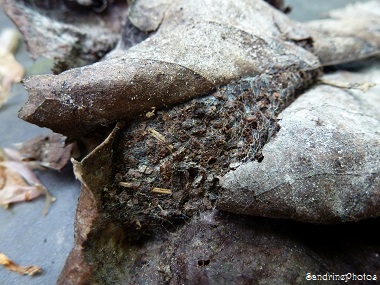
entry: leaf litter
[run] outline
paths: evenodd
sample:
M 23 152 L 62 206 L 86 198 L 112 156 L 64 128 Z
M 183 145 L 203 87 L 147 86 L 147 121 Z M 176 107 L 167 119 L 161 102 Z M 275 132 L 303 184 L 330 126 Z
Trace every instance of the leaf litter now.
M 7 209 L 10 204 L 20 202 L 32 200 L 42 195 L 46 195 L 45 207 L 43 212 L 44 216 L 46 215 L 50 204 L 56 200 L 48 191 L 32 170 L 36 168 L 41 168 L 39 164 L 22 161 L 21 154 L 14 150 L 6 148 L 0 148 L 0 205 Z
M 197 219 L 197 214 L 212 210 L 217 196 L 217 175 L 209 177 L 210 168 L 216 168 L 213 173 L 220 174 L 251 160 L 263 161 L 261 149 L 279 130 L 277 114 L 294 99 L 299 89 L 314 82 L 320 64 L 329 65 L 378 55 L 379 45 L 375 42 L 362 54 L 349 52 L 350 57 L 339 52 L 348 48 L 336 47 L 338 35 L 330 30 L 330 25 L 309 25 L 306 30 L 264 9 L 258 13 L 245 9 L 256 26 L 227 22 L 233 19 L 243 19 L 230 14 L 212 13 L 212 20 L 220 19 L 211 23 L 204 11 L 215 11 L 214 6 L 196 10 L 194 6 L 205 6 L 209 1 L 178 2 L 182 5 L 172 5 L 158 21 L 157 31 L 146 40 L 129 49 L 125 48 L 129 39 L 119 45 L 123 50 L 116 52 L 100 63 L 66 72 L 56 76 L 40 76 L 29 80 L 26 85 L 31 94 L 30 100 L 20 113 L 24 120 L 43 125 L 70 136 L 74 139 L 86 135 L 98 127 L 134 117 L 121 132 L 112 134 L 88 156 L 76 165 L 77 175 L 91 191 L 84 191 L 83 198 L 95 200 L 94 207 L 79 206 L 77 225 L 91 232 L 84 248 L 87 260 L 94 261 L 96 276 L 105 284 L 103 272 L 107 272 L 107 278 L 116 279 L 104 264 L 105 258 L 118 258 L 118 240 L 125 244 L 124 236 L 129 229 L 150 228 L 156 225 L 162 226 L 166 220 L 174 225 L 185 217 Z M 357 47 L 375 37 L 377 29 L 369 36 L 358 40 L 358 33 L 341 42 L 355 51 L 364 50 Z M 141 272 L 145 260 L 135 258 L 139 263 L 129 265 L 139 271 L 135 278 L 147 278 Z M 100 219 L 95 223 L 89 218 L 84 218 L 86 211 L 99 211 Z M 226 60 L 237 54 L 242 54 L 247 63 L 237 58 L 231 69 Z M 240 52 L 237 42 L 246 53 L 246 46 L 255 46 L 255 53 L 245 54 Z M 289 48 L 288 58 L 278 53 L 277 45 Z M 175 264 L 164 270 L 166 283 L 171 277 L 170 270 L 176 269 Z M 56 120 L 56 114 L 50 111 L 54 106 L 66 120 Z M 189 99 L 214 92 L 217 87 L 221 91 L 202 99 Z M 267 86 L 275 83 L 272 77 L 281 77 L 274 91 Z M 199 259 L 203 267 L 211 261 L 207 257 Z M 78 264 L 68 259 L 67 268 L 74 268 Z M 307 56 L 306 51 L 315 54 L 320 62 L 311 59 L 312 54 Z M 209 51 L 222 56 L 209 59 Z M 260 60 L 256 69 L 252 68 L 258 54 Z M 167 260 L 164 252 L 161 256 L 152 251 L 152 255 Z M 297 79 L 289 85 L 288 76 Z M 264 67 L 261 58 L 270 60 Z M 304 32 L 295 36 L 293 29 Z M 231 232 L 235 232 L 235 224 L 231 223 Z M 219 114 L 226 117 L 219 123 Z M 268 22 L 267 13 L 274 21 Z M 138 25 L 131 15 L 129 20 Z M 216 47 L 221 47 L 220 52 L 214 52 Z M 183 18 L 176 17 L 180 10 Z M 115 163 L 112 168 L 105 163 Z M 150 270 L 156 266 L 144 266 Z M 156 113 L 145 112 L 157 109 Z M 145 113 L 144 119 L 137 117 Z M 177 264 L 186 263 L 178 259 Z M 322 29 L 322 36 L 316 33 Z M 314 41 L 313 47 L 307 45 Z M 69 97 L 73 94 L 84 95 Z M 196 44 L 197 37 L 201 45 Z M 262 6 L 257 2 L 256 8 Z
M 0 34 L 0 108 L 5 104 L 9 97 L 9 93 L 12 83 L 16 82 L 20 82 L 24 74 L 24 69 L 22 65 L 16 61 L 13 54 L 17 48 L 19 39 L 19 35 L 16 30 L 8 29 L 4 29 Z
M 40 274 L 42 271 L 43 270 L 39 267 L 34 265 L 28 266 L 21 266 L 12 261 L 9 257 L 4 254 L 5 253 L 0 252 L 0 265 L 2 265 L 8 270 L 16 272 L 23 275 L 33 275 Z

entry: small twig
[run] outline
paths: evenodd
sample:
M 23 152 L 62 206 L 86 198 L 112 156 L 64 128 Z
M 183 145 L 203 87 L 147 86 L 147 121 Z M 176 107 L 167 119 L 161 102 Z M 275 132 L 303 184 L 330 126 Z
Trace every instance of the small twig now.
M 158 188 L 156 187 L 152 189 L 153 194 L 154 193 L 165 194 L 170 195 L 172 194 L 172 190 L 171 189 L 163 188 Z
M 376 83 L 372 82 L 368 82 L 360 83 L 356 82 L 356 83 L 343 82 L 337 81 L 333 81 L 322 78 L 320 78 L 319 81 L 324 84 L 340 88 L 347 89 L 358 89 L 364 92 L 367 92 L 368 90 L 376 85 Z
M 172 153 L 173 149 L 173 146 L 171 144 L 167 144 L 166 140 L 164 135 L 163 135 L 157 131 L 151 128 L 148 128 L 148 132 L 155 138 L 160 142 L 164 144 L 167 149 Z

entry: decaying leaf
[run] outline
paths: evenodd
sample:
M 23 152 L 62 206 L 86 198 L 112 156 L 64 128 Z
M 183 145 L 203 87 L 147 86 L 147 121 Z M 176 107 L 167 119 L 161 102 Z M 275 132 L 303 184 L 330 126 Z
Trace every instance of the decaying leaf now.
M 117 43 L 122 26 L 124 25 L 127 12 L 126 7 L 126 1 L 121 0 L 113 1 L 108 1 L 107 12 L 103 13 L 98 13 L 90 7 L 84 7 L 81 9 L 74 8 L 67 4 L 75 2 L 68 0 L 40 1 L 4 0 L 2 4 L 5 11 L 19 28 L 25 39 L 28 49 L 33 57 L 44 56 L 55 61 L 55 71 L 60 72 L 69 68 L 80 66 L 92 63 L 99 60 L 102 56 L 113 48 Z
M 127 227 L 131 228 L 128 232 L 133 236 L 143 236 L 155 231 L 162 220 L 174 222 L 181 217 L 190 217 L 201 211 L 211 209 L 215 204 L 218 194 L 218 177 L 223 175 L 231 169 L 231 165 L 261 158 L 261 149 L 270 138 L 276 134 L 279 128 L 276 115 L 287 106 L 306 88 L 316 79 L 317 71 L 289 71 L 277 74 L 266 73 L 259 76 L 249 77 L 232 82 L 209 95 L 168 109 L 157 112 L 155 116 L 148 119 L 144 115 L 128 123 L 123 129 L 117 128 L 118 133 L 110 136 L 97 148 L 88 155 L 83 161 L 74 163 L 74 169 L 82 183 L 104 202 L 101 207 L 107 216 L 118 220 Z M 282 82 L 287 82 L 287 87 L 282 86 Z
M 104 61 L 88 66 L 67 71 L 59 75 L 42 75 L 26 80 L 25 84 L 30 94 L 29 102 L 20 110 L 19 116 L 27 121 L 50 128 L 71 138 L 75 138 L 88 132 L 101 125 L 106 125 L 121 119 L 133 117 L 150 110 L 180 103 L 211 92 L 215 88 L 236 78 L 257 75 L 269 70 L 273 73 L 288 69 L 311 70 L 319 69 L 320 65 L 317 58 L 293 42 L 310 37 L 301 25 L 293 22 L 280 12 L 260 0 L 252 1 L 244 0 L 231 2 L 209 1 L 177 1 L 168 7 L 156 32 L 146 40 L 128 49 L 112 53 Z M 59 114 L 59 119 L 52 118 L 52 108 Z
M 380 107 L 379 87 L 374 87 L 365 93 L 357 90 L 346 90 L 329 86 L 321 85 L 304 94 L 280 114 L 280 131 L 263 149 L 264 158 L 262 162 L 249 162 L 226 174 L 221 180 L 222 189 L 217 205 L 218 209 L 243 214 L 285 218 L 318 223 L 332 223 L 352 221 L 379 216 L 380 194 Z M 343 73 L 325 77 L 329 81 L 379 81 L 380 71 L 370 70 L 358 74 Z
M 39 136 L 31 140 L 17 145 L 19 153 L 22 155 L 21 161 L 35 161 L 40 165 L 44 167 L 56 170 L 62 170 L 67 164 L 70 160 L 73 150 L 74 144 L 65 145 L 65 137 L 59 134 L 51 133 L 51 134 Z
M 161 234 L 132 244 L 125 235 L 127 233 L 123 227 L 115 221 L 109 221 L 101 226 L 92 218 L 96 203 L 91 198 L 91 191 L 85 190 L 81 196 L 76 220 L 77 237 L 80 241 L 70 255 L 57 283 L 61 285 L 72 284 L 164 284 L 172 285 L 183 284 L 208 284 L 212 285 L 227 284 L 304 284 L 308 272 L 316 272 L 322 274 L 338 272 L 370 272 L 378 275 L 380 268 L 377 255 L 380 247 L 376 241 L 378 234 L 359 236 L 369 228 L 380 226 L 378 222 L 333 228 L 273 219 L 255 218 L 242 215 L 224 214 L 217 211 L 205 211 L 193 217 L 183 226 L 175 226 L 175 234 L 173 228 L 162 226 Z M 331 284 L 342 284 L 341 281 L 332 281 Z M 358 262 L 352 262 L 354 256 Z
M 12 83 L 16 82 L 20 82 L 24 74 L 24 69 L 22 65 L 15 60 L 13 53 L 16 49 L 18 44 L 19 37 L 18 33 L 14 30 L 8 29 L 0 31 L 0 108 L 6 102 L 9 95 L 9 91 Z
M 367 267 L 350 265 L 342 261 L 342 251 L 338 257 L 329 253 L 325 259 L 295 236 L 290 236 L 300 225 L 280 231 L 275 223 L 290 223 L 273 219 L 260 222 L 252 217 L 222 214 L 219 210 L 255 215 L 290 218 L 309 222 L 328 223 L 356 220 L 378 216 L 378 111 L 363 106 L 369 103 L 361 98 L 346 98 L 347 92 L 339 89 L 335 102 L 328 96 L 305 96 L 302 106 L 285 109 L 302 91 L 315 81 L 321 64 L 341 63 L 347 60 L 340 48 L 329 48 L 327 53 L 322 53 L 320 47 L 327 39 L 322 39 L 311 23 L 309 27 L 293 22 L 261 1 L 170 1 L 161 0 L 156 2 L 136 1 L 130 7 L 128 20 L 117 48 L 100 63 L 70 70 L 59 75 L 38 76 L 25 81 L 31 97 L 19 114 L 25 119 L 83 141 L 100 142 L 91 146 L 89 154 L 81 161 L 74 161 L 74 171 L 83 184 L 76 220 L 76 243 L 57 284 L 121 284 L 126 282 L 140 284 L 177 284 L 188 283 L 211 284 L 279 283 L 303 284 L 306 272 L 359 269 L 378 268 L 377 259 Z M 363 53 L 357 53 L 356 35 L 350 35 L 345 42 L 350 61 L 376 55 L 376 43 Z M 97 128 L 117 121 L 128 117 L 127 124 L 118 123 L 112 132 L 91 132 Z M 320 119 L 313 111 L 330 107 L 335 110 Z M 345 142 L 343 133 L 351 122 L 357 123 Z M 328 35 L 329 44 L 339 44 L 340 38 Z M 285 147 L 275 145 L 281 138 L 287 133 Z M 372 21 L 362 25 L 364 31 L 372 31 Z M 245 177 L 243 182 L 236 178 L 238 173 Z M 340 115 L 350 121 L 345 126 Z M 318 144 L 312 151 L 308 147 L 313 143 Z M 285 187 L 277 189 L 274 181 Z M 281 122 L 276 118 L 283 110 Z M 148 32 L 143 37 L 137 30 Z M 271 191 L 262 191 L 268 184 Z M 343 185 L 346 191 L 338 190 Z
M 34 265 L 30 266 L 20 266 L 15 263 L 4 254 L 5 253 L 0 252 L 0 265 L 2 265 L 8 270 L 16 272 L 23 275 L 34 275 L 38 274 L 42 272 L 42 269 L 39 267 Z
M 0 205 L 7 208 L 9 204 L 24 201 L 29 201 L 42 195 L 46 195 L 46 200 L 44 212 L 46 216 L 49 205 L 56 200 L 55 199 L 42 184 L 32 170 L 31 165 L 18 159 L 21 155 L 16 155 L 14 150 L 11 151 L 5 148 L 0 150 Z M 16 160 L 11 160 L 10 157 L 16 158 Z
M 284 15 L 261 1 L 240 1 L 216 3 L 212 1 L 174 1 L 162 0 L 154 3 L 147 1 L 134 1 L 129 10 L 129 23 L 116 50 L 110 53 L 104 61 L 93 65 L 68 71 L 57 76 L 50 75 L 34 77 L 24 82 L 30 93 L 30 100 L 19 112 L 20 117 L 32 123 L 50 128 L 56 132 L 66 135 L 71 139 L 76 138 L 102 125 L 106 125 L 121 119 L 133 117 L 154 107 L 159 108 L 183 102 L 200 95 L 208 94 L 216 87 L 241 76 L 256 75 L 269 69 L 282 70 L 291 66 L 303 70 L 317 69 L 321 63 L 301 46 L 315 53 L 324 65 L 328 65 L 366 58 L 379 53 L 379 43 L 374 39 L 379 38 L 377 27 L 379 24 L 375 17 L 365 18 L 361 16 L 360 26 L 331 32 L 328 27 L 343 26 L 352 21 L 350 14 L 343 14 L 332 24 L 326 20 L 317 21 L 304 26 L 291 21 Z M 132 26 L 146 32 L 155 31 L 148 38 L 131 47 L 129 30 Z M 51 119 L 51 108 L 59 110 L 60 120 Z
M 312 21 L 305 24 L 311 34 L 313 39 L 313 51 L 318 57 L 323 65 L 331 65 L 351 62 L 354 60 L 365 59 L 374 56 L 380 56 L 380 2 L 376 0 L 372 0 L 365 3 L 360 2 L 349 5 L 345 8 L 332 11 L 328 14 L 332 17 L 328 19 Z
M 121 124 L 109 135 L 105 141 L 82 161 L 74 164 L 84 186 L 78 209 L 76 227 L 78 241 L 65 265 L 58 284 L 65 284 L 69 278 L 73 285 L 80 282 L 111 284 L 133 283 L 174 284 L 189 283 L 219 284 L 228 279 L 228 284 L 242 284 L 250 282 L 304 284 L 305 272 L 322 272 L 356 270 L 380 270 L 374 248 L 366 248 L 364 252 L 372 257 L 360 256 L 366 262 L 352 264 L 345 254 L 355 249 L 355 254 L 361 254 L 363 245 L 355 241 L 342 245 L 342 236 L 336 239 L 333 247 L 327 249 L 305 245 L 304 234 L 312 231 L 320 233 L 321 227 L 271 219 L 265 220 L 214 211 L 215 205 L 228 211 L 250 214 L 258 208 L 256 215 L 282 217 L 324 223 L 362 219 L 379 215 L 378 174 L 379 149 L 378 140 L 378 93 L 377 86 L 363 94 L 322 85 L 318 86 L 324 96 L 317 96 L 316 89 L 298 99 L 284 111 L 280 122 L 282 129 L 273 137 L 278 130 L 274 117 L 264 118 L 270 112 L 279 111 L 295 96 L 293 92 L 306 74 L 263 75 L 238 81 L 223 87 L 216 93 L 160 112 L 148 120 L 144 116 L 121 129 Z M 293 195 L 279 191 L 273 200 L 251 194 L 248 176 L 261 178 L 258 184 L 264 186 L 273 179 L 289 179 L 278 171 L 282 168 L 303 176 L 296 183 L 304 182 L 311 187 Z M 308 177 L 296 167 L 298 162 L 307 165 L 309 161 L 295 158 L 304 155 L 311 157 L 319 152 L 322 162 L 318 166 L 326 172 L 331 165 L 340 171 L 335 178 L 319 176 L 321 183 L 328 181 L 336 183 L 336 188 L 319 188 L 320 184 L 307 183 Z M 272 144 L 264 145 L 264 157 L 261 163 L 251 162 L 259 167 L 271 161 L 267 170 L 273 177 L 263 177 L 263 172 L 247 172 L 245 158 L 254 156 L 254 152 L 261 148 L 260 141 L 247 143 L 250 138 L 270 139 L 274 143 L 282 137 L 283 131 L 288 133 L 286 147 L 265 149 Z M 378 74 L 369 76 L 333 77 L 328 79 L 351 81 L 374 81 Z M 173 144 L 173 154 L 149 132 L 150 128 L 164 134 L 165 142 Z M 320 129 L 326 136 L 318 140 L 303 128 L 304 124 Z M 349 143 L 357 138 L 360 144 L 349 144 L 341 124 L 346 121 L 355 126 L 348 138 Z M 230 169 L 246 174 L 242 181 L 229 174 L 224 177 L 217 176 Z M 331 228 L 324 228 L 323 235 L 327 245 L 335 238 Z M 151 186 L 170 189 L 171 193 L 151 193 Z M 330 117 L 317 119 L 321 109 L 331 109 Z M 219 179 L 224 188 L 230 175 L 236 182 L 227 189 L 218 187 Z M 351 177 L 343 172 L 351 167 L 362 174 Z M 308 146 L 302 137 L 315 144 L 314 153 L 306 150 Z M 279 90 L 280 86 L 276 80 L 288 82 L 287 89 Z M 322 150 L 328 146 L 338 147 L 334 153 Z M 357 179 L 357 184 L 347 185 L 348 179 Z M 341 156 L 340 165 L 335 165 L 336 154 Z M 302 232 L 300 239 L 294 236 L 296 231 Z M 362 176 L 366 169 L 375 173 Z M 304 112 L 302 107 L 310 108 L 311 114 Z M 244 134 L 244 123 L 251 133 Z M 355 156 L 352 162 L 347 155 Z M 282 154 L 282 161 L 275 158 Z M 281 231 L 276 224 L 284 226 Z M 232 206 L 223 208 L 228 202 Z

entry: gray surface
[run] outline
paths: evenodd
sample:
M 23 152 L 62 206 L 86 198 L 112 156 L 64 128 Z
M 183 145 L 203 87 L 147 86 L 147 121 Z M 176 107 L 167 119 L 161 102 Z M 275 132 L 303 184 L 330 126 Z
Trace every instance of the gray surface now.
M 351 3 L 360 2 L 366 2 L 362 0 L 324 0 L 316 1 L 294 0 L 285 0 L 286 4 L 292 7 L 291 12 L 289 16 L 295 20 L 302 22 L 326 17 L 326 14 L 329 10 L 343 7 Z
M 370 67 L 356 72 L 339 72 L 323 77 L 327 80 L 338 82 L 373 82 L 378 84 L 366 92 L 353 89 L 348 90 L 326 85 L 317 85 L 306 92 L 279 114 L 281 130 L 264 147 L 262 151 L 264 158 L 262 162 L 253 161 L 245 163 L 223 176 L 220 181 L 223 190 L 219 191 L 218 209 L 240 214 L 290 219 L 314 223 L 338 223 L 361 220 L 379 216 L 380 162 L 380 61 L 374 62 Z
M 41 284 L 54 284 L 61 270 L 67 256 L 73 244 L 73 225 L 77 200 L 79 192 L 79 184 L 73 177 L 69 168 L 63 174 L 50 171 L 39 173 L 39 177 L 52 194 L 57 198 L 57 202 L 52 205 L 48 215 L 43 219 L 42 214 L 44 203 L 43 198 L 27 203 L 17 204 L 7 211 L 0 208 L 0 251 L 6 254 L 15 261 L 23 265 L 29 265 L 33 264 L 41 266 L 44 270 L 43 274 L 35 277 L 23 276 L 8 271 L 0 267 L 0 285 Z M 12 88 L 12 93 L 18 95 L 12 97 L 7 105 L 0 110 L 0 146 L 10 146 L 14 143 L 28 139 L 47 131 L 26 123 L 17 118 L 17 111 L 26 100 L 27 95 L 20 84 Z M 301 0 L 286 1 L 294 8 L 290 16 L 295 19 L 301 21 L 322 17 L 324 13 L 333 7 L 340 7 L 349 3 L 358 1 L 338 0 L 309 1 Z M 28 74 L 47 73 L 42 60 L 35 64 L 30 60 L 23 45 L 17 55 L 17 59 L 29 70 Z M 5 17 L 0 7 L 0 28 L 12 25 Z
M 61 173 L 51 171 L 39 172 L 38 175 L 45 186 L 58 200 L 50 207 L 48 215 L 44 218 L 42 214 L 44 207 L 44 198 L 40 198 L 34 201 L 18 204 L 6 210 L 0 207 L 0 251 L 21 265 L 37 265 L 43 267 L 44 273 L 36 277 L 22 276 L 6 270 L 0 266 L 0 285 L 39 284 L 55 284 L 56 280 L 73 245 L 73 225 L 77 200 L 79 193 L 79 184 L 73 176 L 71 169 L 67 168 Z M 27 94 L 21 84 L 17 84 L 11 91 L 12 96 L 6 105 L 0 109 L 0 146 L 10 146 L 14 143 L 21 142 L 48 131 L 29 124 L 17 118 L 17 111 L 27 98 Z M 25 45 L 21 45 L 16 57 L 27 69 L 29 74 L 49 72 L 45 61 L 41 60 L 36 64 L 32 61 L 25 50 Z M 0 29 L 13 25 L 4 15 L 0 8 Z

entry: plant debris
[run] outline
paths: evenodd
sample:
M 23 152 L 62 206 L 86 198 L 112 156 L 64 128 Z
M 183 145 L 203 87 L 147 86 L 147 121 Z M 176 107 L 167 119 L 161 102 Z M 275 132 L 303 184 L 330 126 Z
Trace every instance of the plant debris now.
M 356 89 L 366 92 L 371 88 L 377 85 L 375 84 L 377 83 L 371 82 L 357 83 L 337 81 L 332 81 L 322 77 L 318 80 L 322 83 L 328 85 L 345 89 Z
M 360 2 L 349 5 L 345 8 L 332 11 L 329 14 L 331 18 L 312 21 L 305 23 L 306 27 L 311 34 L 313 41 L 313 45 L 312 49 L 314 54 L 317 55 L 321 62 L 324 66 L 331 65 L 341 64 L 368 58 L 380 56 L 380 19 L 379 14 L 380 6 L 380 2 L 376 0 L 372 0 L 364 3 Z
M 82 9 L 67 4 L 75 2 L 70 0 L 62 0 L 46 1 L 38 0 L 34 1 L 10 0 L 5 0 L 1 2 L 4 10 L 13 21 L 17 25 L 26 41 L 27 47 L 33 58 L 43 56 L 54 60 L 55 65 L 53 70 L 57 73 L 67 69 L 93 63 L 99 60 L 108 52 L 116 46 L 122 28 L 125 23 L 127 14 L 127 1 L 122 0 L 108 1 L 107 9 L 102 13 L 95 12 L 92 7 L 82 7 Z
M 299 24 L 292 21 L 279 11 L 262 1 L 241 0 L 233 4 L 235 15 L 231 15 L 227 3 L 213 0 L 203 1 L 188 1 L 180 0 L 167 7 L 160 24 L 155 33 L 140 43 L 126 49 L 118 48 L 103 61 L 88 66 L 69 70 L 58 75 L 47 75 L 35 76 L 25 80 L 25 85 L 30 94 L 28 102 L 19 112 L 19 116 L 25 120 L 75 139 L 103 125 L 108 125 L 122 119 L 128 119 L 150 111 L 154 108 L 158 109 L 188 101 L 198 96 L 208 94 L 218 87 L 240 77 L 257 75 L 271 69 L 278 71 L 289 69 L 315 70 L 320 68 L 320 63 L 315 56 L 295 43 L 309 37 L 307 31 Z M 59 120 L 52 118 L 52 108 L 61 115 Z M 141 17 L 150 17 L 142 10 Z M 132 16 L 140 11 L 132 10 Z M 133 5 L 134 10 L 140 6 Z
M 118 46 L 100 62 L 54 75 L 36 76 L 24 81 L 31 98 L 19 112 L 21 118 L 63 134 L 89 150 L 83 159 L 73 160 L 76 175 L 83 185 L 77 213 L 75 245 L 57 284 L 111 284 L 128 282 L 138 284 L 173 284 L 192 283 L 209 284 L 280 283 L 303 284 L 305 276 L 299 272 L 330 272 L 332 268 L 348 273 L 352 268 L 365 272 L 370 268 L 378 269 L 377 259 L 366 266 L 344 263 L 344 249 L 338 255 L 310 249 L 302 240 L 289 234 L 289 229 L 279 230 L 275 223 L 290 225 L 290 221 L 262 220 L 232 213 L 278 217 L 321 223 L 332 223 L 356 220 L 378 216 L 378 140 L 377 136 L 378 113 L 367 107 L 374 116 L 366 116 L 359 103 L 345 104 L 348 99 L 338 92 L 336 102 L 326 95 L 316 101 L 321 104 L 331 102 L 333 111 L 319 118 L 313 109 L 304 115 L 310 106 L 318 106 L 311 96 L 298 100 L 289 107 L 290 116 L 286 117 L 287 107 L 306 88 L 317 81 L 321 66 L 353 61 L 378 55 L 378 18 L 360 16 L 360 26 L 350 25 L 350 30 L 332 30 L 333 25 L 345 27 L 348 17 L 356 19 L 350 14 L 332 21 L 325 20 L 303 24 L 291 21 L 283 14 L 260 0 L 220 1 L 210 0 L 202 1 L 136 0 L 129 6 L 128 15 Z M 17 0 L 17 6 L 6 0 L 6 9 L 16 11 L 30 1 Z M 358 123 L 349 134 L 351 140 L 345 142 L 343 135 L 351 121 Z M 284 11 L 283 1 L 269 1 L 277 5 Z M 79 40 L 64 46 L 76 47 Z M 303 123 L 312 126 L 306 133 Z M 84 53 L 80 49 L 78 57 L 81 61 Z M 348 119 L 346 126 L 339 114 Z M 296 223 L 290 232 L 302 226 Z M 304 102 L 299 111 L 297 102 Z M 327 88 L 338 89 L 322 85 L 317 88 Z M 345 191 L 338 191 L 343 184 Z
M 217 209 L 243 214 L 292 219 L 316 223 L 333 223 L 355 221 L 379 216 L 380 172 L 380 107 L 379 87 L 374 87 L 365 93 L 359 90 L 348 90 L 324 85 L 320 85 L 304 94 L 280 114 L 280 131 L 263 149 L 264 160 L 260 163 L 256 162 L 248 162 L 231 171 L 221 178 L 220 183 L 222 187 L 217 204 Z M 342 81 L 350 82 L 380 80 L 380 71 L 370 69 L 357 74 L 344 72 L 326 76 L 327 81 L 337 82 Z
M 113 135 L 107 146 L 94 150 L 79 164 L 75 162 L 76 172 L 84 185 L 96 193 L 104 213 L 111 219 L 117 220 L 130 230 L 131 239 L 139 238 L 160 229 L 158 225 L 182 222 L 200 211 L 211 210 L 218 196 L 218 178 L 228 172 L 233 164 L 262 159 L 261 150 L 268 140 L 276 134 L 279 128 L 276 116 L 318 77 L 318 71 L 289 71 L 266 73 L 259 76 L 240 79 L 222 87 L 217 91 L 205 97 L 194 99 L 189 102 L 157 112 L 155 116 L 148 119 L 142 114 Z M 98 166 L 107 171 L 103 172 Z M 102 182 L 98 181 L 103 176 Z
M 20 82 L 24 74 L 24 69 L 22 65 L 15 60 L 13 54 L 17 48 L 19 39 L 19 35 L 16 30 L 9 29 L 5 29 L 0 32 L 0 107 L 5 104 L 8 98 L 11 85 L 15 82 Z
M 2 265 L 8 270 L 16 272 L 23 275 L 36 275 L 42 273 L 42 269 L 39 267 L 34 265 L 28 266 L 20 266 L 15 263 L 4 254 L 5 253 L 0 252 L 0 265 Z
M 73 153 L 74 144 L 65 145 L 65 137 L 59 134 L 51 133 L 51 134 L 39 136 L 29 141 L 17 144 L 18 151 L 22 156 L 22 161 L 35 161 L 40 165 L 47 168 L 60 171 L 66 166 L 70 159 Z
M 50 204 L 56 200 L 42 184 L 32 170 L 33 167 L 38 167 L 38 165 L 25 162 L 20 159 L 23 156 L 15 151 L 6 148 L 0 149 L 0 205 L 6 208 L 12 203 L 27 201 L 32 200 L 42 195 L 46 196 L 45 208 L 43 214 L 46 215 Z

